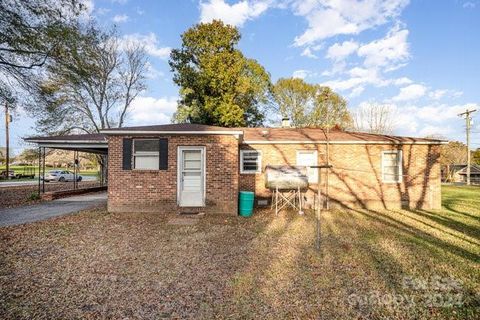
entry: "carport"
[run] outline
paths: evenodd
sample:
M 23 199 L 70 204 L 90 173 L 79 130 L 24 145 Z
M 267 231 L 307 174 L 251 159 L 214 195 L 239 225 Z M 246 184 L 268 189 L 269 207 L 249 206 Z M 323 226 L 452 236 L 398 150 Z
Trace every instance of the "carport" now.
M 45 176 L 45 172 L 46 164 L 45 160 L 46 156 L 46 149 L 53 149 L 73 151 L 74 177 L 72 185 L 72 189 L 68 190 L 75 195 L 75 191 L 82 192 L 89 192 L 85 188 L 79 189 L 77 178 L 79 172 L 78 168 L 79 160 L 79 152 L 94 154 L 100 156 L 100 186 L 103 187 L 106 185 L 107 176 L 108 150 L 108 143 L 104 134 L 77 134 L 75 135 L 50 136 L 42 137 L 32 137 L 23 139 L 27 142 L 34 144 L 38 147 L 38 194 L 40 195 L 45 193 L 45 180 L 40 178 Z

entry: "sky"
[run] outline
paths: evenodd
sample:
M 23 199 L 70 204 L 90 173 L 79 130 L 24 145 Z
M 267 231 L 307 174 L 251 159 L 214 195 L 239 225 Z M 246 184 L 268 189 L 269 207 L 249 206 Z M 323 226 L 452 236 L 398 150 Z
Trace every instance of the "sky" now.
M 178 89 L 173 82 L 168 62 L 170 49 L 181 47 L 181 34 L 196 23 L 219 19 L 238 27 L 242 35 L 239 47 L 247 57 L 255 59 L 262 64 L 271 75 L 273 82 L 282 77 L 299 77 L 310 83 L 316 83 L 329 86 L 347 99 L 350 110 L 354 111 L 370 103 L 387 105 L 394 115 L 394 134 L 421 137 L 434 135 L 465 142 L 465 120 L 457 115 L 467 109 L 479 109 L 473 116 L 472 148 L 480 148 L 480 5 L 480 0 L 259 0 L 226 1 L 220 0 L 85 0 L 90 14 L 105 28 L 116 25 L 122 41 L 136 41 L 144 45 L 149 57 L 148 89 L 134 101 L 127 125 L 168 124 L 177 104 Z M 20 138 L 36 134 L 34 120 L 20 110 L 11 125 L 11 145 L 17 153 L 26 146 Z M 0 147 L 5 145 L 4 118 L 0 118 Z

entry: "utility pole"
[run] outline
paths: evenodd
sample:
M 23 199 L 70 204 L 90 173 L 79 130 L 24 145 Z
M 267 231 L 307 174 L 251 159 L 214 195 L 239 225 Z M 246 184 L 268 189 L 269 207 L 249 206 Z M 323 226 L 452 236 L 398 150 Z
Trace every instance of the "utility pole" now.
M 8 108 L 8 104 L 9 103 L 5 102 L 5 117 L 6 137 L 6 177 L 7 181 L 10 177 L 9 172 L 9 160 L 10 162 L 9 155 L 9 126 L 10 118 Z
M 470 185 L 470 164 L 471 160 L 470 143 L 470 138 L 471 122 L 472 118 L 471 115 L 472 113 L 478 111 L 475 109 L 471 110 L 467 109 L 466 111 L 458 115 L 461 117 L 465 116 L 466 124 L 466 134 L 467 154 L 467 185 Z

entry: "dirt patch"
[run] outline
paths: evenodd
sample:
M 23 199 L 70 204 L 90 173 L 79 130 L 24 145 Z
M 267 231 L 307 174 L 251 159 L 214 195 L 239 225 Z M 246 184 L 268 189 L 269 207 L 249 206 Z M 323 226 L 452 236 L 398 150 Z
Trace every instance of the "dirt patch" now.
M 38 192 L 38 185 L 28 185 L 26 186 L 2 187 L 0 189 L 0 208 L 20 206 L 28 204 L 32 204 L 40 202 L 41 200 L 35 198 L 35 196 Z M 68 183 L 45 183 L 45 192 L 53 191 L 57 191 L 73 189 L 73 183 L 66 182 Z M 78 188 L 84 188 L 96 186 L 100 186 L 99 182 L 93 181 L 83 181 L 78 183 Z

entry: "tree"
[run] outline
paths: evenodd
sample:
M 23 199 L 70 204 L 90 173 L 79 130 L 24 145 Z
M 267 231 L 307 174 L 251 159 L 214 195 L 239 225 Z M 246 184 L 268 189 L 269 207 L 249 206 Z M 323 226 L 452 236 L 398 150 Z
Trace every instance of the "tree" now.
M 4 164 L 6 160 L 5 148 L 0 148 L 0 164 Z
M 291 123 L 294 127 L 301 127 L 306 125 L 308 121 L 308 109 L 312 108 L 315 100 L 316 89 L 315 85 L 309 84 L 298 78 L 280 78 L 273 87 L 273 96 L 281 115 L 290 119 Z
M 452 177 L 454 173 L 454 169 L 453 165 L 464 165 L 467 161 L 466 146 L 464 143 L 456 141 L 451 141 L 447 144 L 441 146 L 440 153 L 440 164 L 446 168 L 446 180 L 449 181 Z
M 270 76 L 258 62 L 252 59 L 247 59 L 237 47 L 241 36 L 237 29 L 220 21 L 215 20 L 210 23 L 200 23 L 189 29 L 182 36 L 182 48 L 172 50 L 169 63 L 174 74 L 173 80 L 180 88 L 180 97 L 178 109 L 173 118 L 173 122 L 186 122 L 230 127 L 239 126 L 257 126 L 263 122 L 264 116 L 260 110 L 261 106 L 267 103 L 270 89 Z
M 474 151 L 472 151 L 472 156 L 471 154 L 472 162 L 473 163 L 479 165 L 480 165 L 480 148 L 478 148 Z
M 282 117 L 288 117 L 295 127 L 320 127 L 324 128 L 338 125 L 344 128 L 351 127 L 351 116 L 348 110 L 346 100 L 342 97 L 327 87 L 313 84 L 309 84 L 298 78 L 282 78 L 277 81 L 273 88 L 273 99 Z
M 121 47 L 115 32 L 102 32 L 95 25 L 91 24 L 85 27 L 77 29 L 75 36 L 71 37 L 68 45 L 54 62 L 48 65 L 46 80 L 40 84 L 40 99 L 34 104 L 28 106 L 28 110 L 37 118 L 37 129 L 43 132 L 54 133 L 64 133 L 76 131 L 91 133 L 107 128 L 123 126 L 132 102 L 138 94 L 146 88 L 145 81 L 145 75 L 147 63 L 145 51 L 141 46 L 131 43 Z
M 39 150 L 36 148 L 29 148 L 25 149 L 18 155 L 17 160 L 30 164 L 34 164 L 38 161 L 39 157 Z
M 360 105 L 358 109 L 354 112 L 353 117 L 353 122 L 355 130 L 377 134 L 392 134 L 394 126 L 394 114 L 390 105 L 382 104 L 370 103 Z
M 34 72 L 45 65 L 50 58 L 54 56 L 69 36 L 72 27 L 76 24 L 78 16 L 84 11 L 85 7 L 80 0 L 40 0 L 32 1 L 12 0 L 1 1 L 0 4 L 0 98 L 13 95 L 19 88 L 30 90 L 35 87 L 34 78 Z
M 314 108 L 309 116 L 308 126 L 320 127 L 324 128 L 338 125 L 342 128 L 350 128 L 352 124 L 352 118 L 348 110 L 346 101 L 343 97 L 336 93 L 328 87 L 319 86 L 318 85 L 314 104 Z
M 451 141 L 447 144 L 441 146 L 440 159 L 440 163 L 443 165 L 466 164 L 467 160 L 467 156 L 466 151 L 467 147 L 464 143 L 456 141 Z

